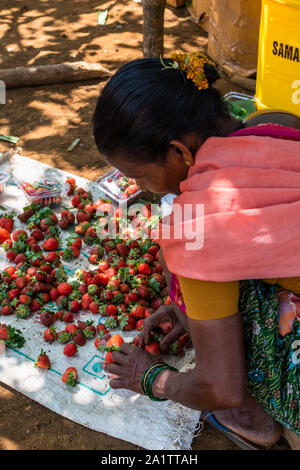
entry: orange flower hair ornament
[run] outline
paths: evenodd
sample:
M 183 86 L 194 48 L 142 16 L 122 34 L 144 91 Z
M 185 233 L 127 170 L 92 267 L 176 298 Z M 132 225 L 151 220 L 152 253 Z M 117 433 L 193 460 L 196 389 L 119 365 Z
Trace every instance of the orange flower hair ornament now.
M 193 53 L 172 53 L 170 57 L 173 61 L 168 64 L 164 64 L 162 57 L 159 57 L 164 69 L 179 69 L 186 73 L 187 78 L 193 81 L 199 90 L 201 90 L 209 88 L 209 84 L 207 78 L 205 74 L 204 65 L 207 64 L 213 65 L 215 64 L 211 61 L 204 55 L 198 52 Z

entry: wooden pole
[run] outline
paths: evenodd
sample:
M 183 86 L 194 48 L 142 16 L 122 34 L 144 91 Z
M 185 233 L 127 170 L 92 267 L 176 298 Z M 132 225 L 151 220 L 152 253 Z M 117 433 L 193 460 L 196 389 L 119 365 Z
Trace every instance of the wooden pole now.
M 158 57 L 163 54 L 164 48 L 164 12 L 165 8 L 166 0 L 142 0 L 143 10 L 143 54 L 145 58 Z
M 57 64 L 41 66 L 21 67 L 6 69 L 0 69 L 0 78 L 5 84 L 6 88 L 14 88 L 18 87 L 39 85 L 70 82 L 84 80 L 108 77 L 112 73 L 99 64 L 92 64 L 84 62 L 75 62 L 73 63 Z

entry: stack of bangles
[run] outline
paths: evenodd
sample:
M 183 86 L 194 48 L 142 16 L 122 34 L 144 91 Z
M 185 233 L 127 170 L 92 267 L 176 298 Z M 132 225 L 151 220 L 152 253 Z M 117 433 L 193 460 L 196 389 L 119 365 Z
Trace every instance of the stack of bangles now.
M 153 396 L 152 391 L 152 386 L 154 381 L 159 373 L 163 370 L 169 369 L 170 370 L 178 372 L 178 369 L 174 368 L 170 366 L 165 363 L 156 363 L 149 367 L 144 373 L 142 379 L 142 387 L 145 394 L 146 395 L 153 401 L 165 401 L 168 399 L 164 398 L 158 398 Z

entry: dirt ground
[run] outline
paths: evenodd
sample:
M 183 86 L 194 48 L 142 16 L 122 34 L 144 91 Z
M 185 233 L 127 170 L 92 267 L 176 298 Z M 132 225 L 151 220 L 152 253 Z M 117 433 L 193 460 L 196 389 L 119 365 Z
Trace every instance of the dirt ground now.
M 93 63 L 100 63 L 112 71 L 128 61 L 142 56 L 142 5 L 134 0 L 117 1 L 77 0 L 2 0 L 0 15 L 0 68 L 50 64 L 83 60 Z M 94 179 L 108 169 L 106 162 L 99 156 L 92 137 L 91 120 L 97 96 L 105 81 L 94 80 L 82 82 L 7 90 L 7 105 L 0 105 L 0 133 L 20 137 L 18 145 L 22 147 L 24 155 L 89 179 Z M 60 416 L 1 383 L 0 390 L 0 450 L 40 449 L 45 450 L 81 449 L 98 450 L 135 450 L 137 446 L 91 430 Z M 207 50 L 207 34 L 191 21 L 185 8 L 174 9 L 168 6 L 165 13 L 165 55 L 174 50 L 181 51 Z M 200 436 L 193 441 L 192 449 L 197 450 L 239 449 L 219 433 L 206 426 Z M 241 91 L 223 76 L 217 86 L 223 93 L 234 90 Z M 107 25 L 103 26 L 96 25 L 98 9 L 109 10 Z M 76 138 L 80 138 L 80 143 L 71 153 L 66 149 Z M 288 446 L 282 440 L 274 449 L 287 450 Z M 0 141 L 0 153 L 12 146 Z

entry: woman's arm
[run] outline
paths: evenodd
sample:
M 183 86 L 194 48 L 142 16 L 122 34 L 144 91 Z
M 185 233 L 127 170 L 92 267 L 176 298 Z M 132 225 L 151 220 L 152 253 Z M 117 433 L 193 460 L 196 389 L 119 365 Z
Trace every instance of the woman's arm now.
M 184 329 L 187 333 L 190 333 L 189 329 L 189 325 L 187 319 L 187 317 L 181 310 L 173 301 L 172 303 L 172 307 L 179 321 Z M 164 275 L 170 292 L 171 288 L 171 277 L 172 275 L 168 269 L 163 256 L 162 250 L 160 249 L 159 255 L 159 259 L 161 266 L 162 264 Z
M 202 410 L 212 410 L 239 407 L 243 400 L 246 390 L 246 371 L 244 353 L 241 315 L 237 314 L 226 318 L 215 320 L 188 320 L 196 357 L 196 365 L 194 369 L 185 373 L 179 373 L 167 370 L 160 373 L 153 384 L 152 392 L 154 396 L 171 399 L 191 408 Z M 108 365 L 108 371 L 117 376 L 110 381 L 111 388 L 126 388 L 142 394 L 141 380 L 146 369 L 159 360 L 159 357 L 155 358 L 139 348 L 127 344 L 122 346 L 120 351 L 112 353 L 112 358 L 117 363 Z
M 213 410 L 238 407 L 241 403 L 246 389 L 246 372 L 242 332 L 242 322 L 240 313 L 225 319 L 202 321 L 188 319 L 196 358 L 196 366 L 191 372 L 178 374 L 170 371 L 164 371 L 160 373 L 153 385 L 153 392 L 154 396 L 169 398 L 192 408 L 206 410 Z

